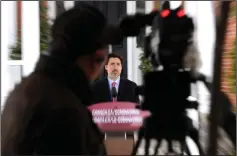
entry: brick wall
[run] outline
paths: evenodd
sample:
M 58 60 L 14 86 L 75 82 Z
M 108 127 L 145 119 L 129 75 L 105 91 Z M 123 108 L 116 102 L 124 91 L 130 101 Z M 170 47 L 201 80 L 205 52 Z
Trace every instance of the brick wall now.
M 234 105 L 234 110 L 236 107 L 236 93 L 232 93 L 231 90 L 231 84 L 229 81 L 229 75 L 233 74 L 237 74 L 235 73 L 233 73 L 231 69 L 233 65 L 233 61 L 231 59 L 230 54 L 234 47 L 234 42 L 236 39 L 236 17 L 235 13 L 234 16 L 231 11 L 228 18 L 228 23 L 225 36 L 224 49 L 223 59 L 222 64 L 222 70 L 221 87 L 224 92 L 227 93 L 231 100 Z M 218 16 L 220 13 L 220 2 L 218 1 L 214 1 L 216 14 Z M 234 1 L 232 2 L 231 3 L 231 9 L 233 9 L 233 7 L 236 7 L 236 2 Z

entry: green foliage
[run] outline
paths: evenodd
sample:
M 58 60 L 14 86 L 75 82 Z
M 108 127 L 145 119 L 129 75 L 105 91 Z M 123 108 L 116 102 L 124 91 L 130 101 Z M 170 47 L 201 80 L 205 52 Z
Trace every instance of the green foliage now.
M 44 0 L 42 1 L 40 1 L 40 34 L 40 50 L 41 52 L 47 49 L 48 47 L 48 42 L 50 38 L 50 25 L 48 24 L 47 9 L 43 4 L 44 2 Z M 18 38 L 16 43 L 15 45 L 11 45 L 10 48 L 11 52 L 10 53 L 10 58 L 13 60 L 21 60 L 21 37 L 16 37 Z M 19 32 L 18 34 L 20 34 Z
M 10 48 L 11 52 L 9 57 L 11 58 L 9 59 L 16 60 L 21 60 L 21 38 L 18 38 L 18 39 L 15 45 L 10 46 Z
M 48 20 L 47 11 L 47 7 L 43 6 L 43 1 L 41 1 L 40 6 L 40 50 L 41 52 L 47 49 L 48 48 L 48 44 L 50 37 L 50 26 L 48 22 L 49 18 Z
M 139 66 L 140 71 L 141 70 L 143 76 L 146 72 L 148 72 L 152 71 L 152 64 L 150 62 L 146 57 L 145 59 L 144 53 L 142 53 L 140 54 L 140 58 L 141 64 Z

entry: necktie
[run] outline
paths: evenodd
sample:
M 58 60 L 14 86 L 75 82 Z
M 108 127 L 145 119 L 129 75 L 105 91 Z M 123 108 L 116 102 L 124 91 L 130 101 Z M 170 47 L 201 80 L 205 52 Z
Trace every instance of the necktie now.
M 113 82 L 112 85 L 112 87 L 115 87 L 116 86 L 116 82 Z
M 115 102 L 117 101 L 117 97 L 113 98 L 112 96 L 112 101 Z M 116 88 L 116 82 L 113 82 L 112 84 L 113 85 L 111 86 Z

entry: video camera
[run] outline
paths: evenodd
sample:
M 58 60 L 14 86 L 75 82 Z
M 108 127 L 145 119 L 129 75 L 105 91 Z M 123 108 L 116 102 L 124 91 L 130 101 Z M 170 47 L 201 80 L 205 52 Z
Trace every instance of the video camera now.
M 194 25 L 192 18 L 186 14 L 182 6 L 175 9 L 170 9 L 170 5 L 169 1 L 165 1 L 160 10 L 156 10 L 148 14 L 142 14 L 138 13 L 134 15 L 128 15 L 122 19 L 119 25 L 123 37 L 135 37 L 139 35 L 141 29 L 147 26 L 151 26 L 153 31 L 144 38 L 144 49 L 145 57 L 149 59 L 153 67 L 153 71 L 146 73 L 143 79 L 144 81 L 144 85 L 138 88 L 138 94 L 144 95 L 144 101 L 141 106 L 141 109 L 148 110 L 152 113 L 151 117 L 146 119 L 143 126 L 140 130 L 138 136 L 138 141 L 133 151 L 133 155 L 135 155 L 142 138 L 146 139 L 145 155 L 149 155 L 148 151 L 150 139 L 154 138 L 159 142 L 165 138 L 169 144 L 169 152 L 172 152 L 172 141 L 179 141 L 181 145 L 181 154 L 185 152 L 190 156 L 190 152 L 185 141 L 186 136 L 189 136 L 196 144 L 199 150 L 200 155 L 205 155 L 199 141 L 199 132 L 193 125 L 191 120 L 187 115 L 186 110 L 192 108 L 197 109 L 198 105 L 197 101 L 193 102 L 186 99 L 191 95 L 190 87 L 191 83 L 195 83 L 198 81 L 202 81 L 206 86 L 209 91 L 211 91 L 210 87 L 211 85 L 206 80 L 206 76 L 198 72 L 201 62 L 199 57 L 199 53 L 193 41 Z M 232 140 L 236 140 L 235 136 L 231 135 Z M 161 65 L 163 70 L 159 70 Z M 159 147 L 160 143 L 158 143 L 157 148 Z
M 200 63 L 200 59 L 198 57 L 198 52 L 195 47 L 193 40 L 194 25 L 192 19 L 185 14 L 184 10 L 181 6 L 173 10 L 170 9 L 170 5 L 168 1 L 165 1 L 160 11 L 154 11 L 149 14 L 137 14 L 124 17 L 120 23 L 120 27 L 122 31 L 124 36 L 129 37 L 134 37 L 139 35 L 141 29 L 148 25 L 153 27 L 151 33 L 145 37 L 144 51 L 146 59 L 147 58 L 151 61 L 153 68 L 153 72 L 145 74 L 144 80 L 145 86 L 138 89 L 139 93 L 144 95 L 145 99 L 149 99 L 149 101 L 156 101 L 158 94 L 157 94 L 152 97 L 152 93 L 157 93 L 162 84 L 158 84 L 157 88 L 154 87 L 156 83 L 160 78 L 161 76 L 156 77 L 155 75 L 161 72 L 157 72 L 159 66 L 163 66 L 163 70 L 167 74 L 172 74 L 167 77 L 175 77 L 176 72 L 180 70 L 190 70 L 195 73 Z M 150 83 L 152 83 L 150 87 L 149 86 Z M 196 75 L 189 75 L 194 76 Z

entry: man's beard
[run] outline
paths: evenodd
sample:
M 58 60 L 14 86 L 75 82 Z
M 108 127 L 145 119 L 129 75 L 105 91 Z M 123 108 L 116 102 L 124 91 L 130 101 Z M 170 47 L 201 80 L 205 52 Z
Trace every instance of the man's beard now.
M 118 70 L 113 70 L 110 75 L 111 80 L 112 79 L 114 79 L 118 78 L 119 74 Z
M 113 75 L 117 76 L 118 75 L 118 71 L 117 70 L 113 70 L 112 72 L 112 76 Z

